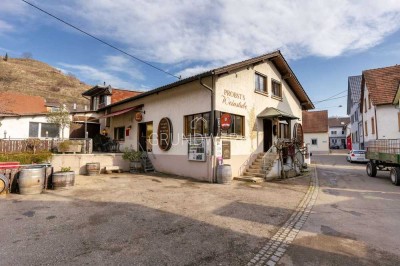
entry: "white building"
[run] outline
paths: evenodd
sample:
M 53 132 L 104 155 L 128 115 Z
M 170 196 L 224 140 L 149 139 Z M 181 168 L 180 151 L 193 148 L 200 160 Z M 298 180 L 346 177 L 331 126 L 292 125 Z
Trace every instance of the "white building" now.
M 311 101 L 281 53 L 278 51 L 205 72 L 138 95 L 100 109 L 105 114 L 103 118 L 107 118 L 106 129 L 109 135 L 120 142 L 121 148 L 143 149 L 149 153 L 149 158 L 157 171 L 195 178 L 200 180 L 215 181 L 217 158 L 222 157 L 224 162 L 231 165 L 233 175 L 238 176 L 245 170 L 247 164 L 255 155 L 268 151 L 277 138 L 291 138 L 294 125 L 301 122 L 302 111 L 314 108 Z
M 398 104 L 398 95 L 400 76 L 400 66 L 394 66 L 369 70 L 363 71 L 362 75 L 361 90 L 361 109 L 364 128 L 364 141 L 367 148 L 368 140 L 385 139 L 400 139 L 400 116 Z
M 328 117 L 329 134 L 329 138 L 330 148 L 337 149 L 345 149 L 346 147 L 346 128 L 348 123 L 350 123 L 350 118 L 346 117 L 330 117 L 329 119 Z
M 347 113 L 350 117 L 350 126 L 349 124 L 350 129 L 351 143 L 352 149 L 359 150 L 364 148 L 363 144 L 362 123 L 362 118 L 360 114 L 360 106 L 361 86 L 361 82 L 362 76 L 361 75 L 357 76 L 352 76 L 348 77 L 348 86 L 347 109 Z
M 303 111 L 302 116 L 302 120 L 304 135 L 304 142 L 309 146 L 309 151 L 315 154 L 329 153 L 329 148 L 328 121 L 328 111 L 323 110 L 321 111 Z

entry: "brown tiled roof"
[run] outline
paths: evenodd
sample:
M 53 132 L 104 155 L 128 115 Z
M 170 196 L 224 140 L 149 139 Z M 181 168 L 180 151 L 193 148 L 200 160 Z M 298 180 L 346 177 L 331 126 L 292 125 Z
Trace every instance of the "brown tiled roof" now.
M 324 110 L 320 111 L 303 111 L 302 114 L 302 124 L 304 133 L 323 133 L 328 132 L 328 111 Z
M 400 65 L 393 66 L 381 68 L 368 70 L 363 71 L 362 80 L 362 96 L 364 96 L 364 85 L 365 83 L 370 94 L 371 100 L 374 105 L 392 104 L 398 88 L 400 80 Z M 361 100 L 361 105 L 363 102 Z
M 140 94 L 126 99 L 114 104 L 109 105 L 98 110 L 102 110 L 108 108 L 131 101 L 139 99 L 163 91 L 174 88 L 181 85 L 210 76 L 215 75 L 219 75 L 228 72 L 233 71 L 237 69 L 255 64 L 261 62 L 270 60 L 281 74 L 283 78 L 293 91 L 298 99 L 299 99 L 302 106 L 306 110 L 315 108 L 304 89 L 297 78 L 287 62 L 279 50 L 253 58 L 218 68 L 207 71 L 163 86 Z
M 33 96 L 20 93 L 12 92 L 6 91 L 8 92 L 0 92 L 0 105 L 2 106 L 0 109 L 1 112 L 7 114 L 14 114 L 18 115 L 31 114 L 35 114 L 46 113 L 47 111 L 44 98 L 37 96 Z
M 328 123 L 329 127 L 343 127 L 350 123 L 350 118 L 348 117 L 332 117 L 328 119 Z
M 142 92 L 132 91 L 127 90 L 115 89 L 113 88 L 112 90 L 111 103 L 115 103 L 128 98 L 133 97 L 141 93 Z

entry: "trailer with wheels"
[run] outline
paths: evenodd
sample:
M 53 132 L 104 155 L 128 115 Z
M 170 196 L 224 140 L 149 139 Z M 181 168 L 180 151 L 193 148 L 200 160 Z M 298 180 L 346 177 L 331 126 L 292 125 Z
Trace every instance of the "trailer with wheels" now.
M 366 169 L 368 176 L 375 177 L 378 171 L 390 171 L 390 179 L 394 185 L 399 186 L 400 184 L 400 139 L 388 139 L 386 140 L 374 140 L 368 142 L 367 147 L 366 158 L 370 160 L 367 164 Z

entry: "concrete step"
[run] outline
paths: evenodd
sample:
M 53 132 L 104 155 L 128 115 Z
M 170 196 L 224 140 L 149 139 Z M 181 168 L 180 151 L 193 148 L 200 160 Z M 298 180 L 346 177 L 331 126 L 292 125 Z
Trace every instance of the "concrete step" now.
M 251 176 L 240 176 L 238 177 L 234 177 L 234 180 L 249 182 L 256 183 L 264 182 L 264 179 L 262 178 Z
M 254 165 L 250 165 L 249 168 L 250 169 L 262 169 L 262 165 L 260 164 L 252 164 Z
M 246 170 L 246 172 L 257 173 L 262 173 L 262 169 L 260 168 L 250 168 Z
M 249 172 L 245 171 L 243 174 L 243 176 L 250 176 L 263 178 L 265 175 L 266 174 L 261 173 L 257 173 Z

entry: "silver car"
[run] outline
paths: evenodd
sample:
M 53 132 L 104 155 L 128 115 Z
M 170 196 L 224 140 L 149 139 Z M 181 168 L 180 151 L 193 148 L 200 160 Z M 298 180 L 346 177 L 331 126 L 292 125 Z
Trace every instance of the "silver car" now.
M 351 162 L 349 163 L 356 162 L 368 162 L 369 160 L 365 158 L 365 155 L 366 151 L 364 150 L 352 150 L 348 153 L 347 157 L 347 161 Z

